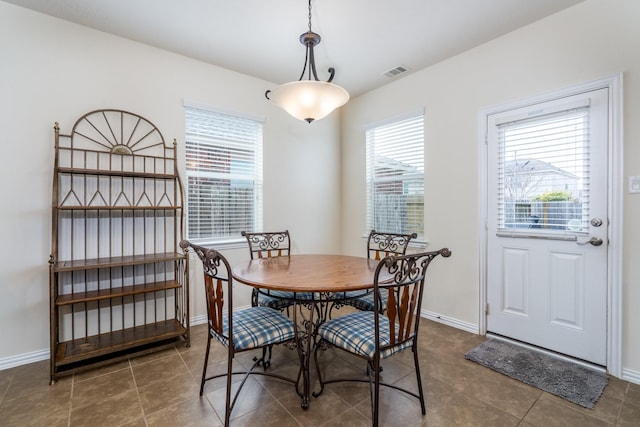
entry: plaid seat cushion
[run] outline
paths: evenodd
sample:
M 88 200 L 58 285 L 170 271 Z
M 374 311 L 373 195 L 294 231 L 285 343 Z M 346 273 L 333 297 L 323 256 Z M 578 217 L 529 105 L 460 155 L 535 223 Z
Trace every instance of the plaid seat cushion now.
M 365 293 L 363 296 L 362 291 L 353 291 L 349 292 L 346 292 L 345 297 L 348 298 L 343 301 L 343 305 L 348 305 L 360 310 L 365 311 L 374 311 L 374 304 L 375 304 L 373 291 Z M 385 311 L 387 307 L 387 303 L 386 298 L 382 298 L 382 311 Z
M 251 307 L 233 313 L 233 328 L 234 330 L 233 339 L 236 350 L 243 350 L 281 343 L 293 339 L 295 335 L 294 328 L 292 320 L 277 310 L 266 307 Z M 225 334 L 228 335 L 228 315 L 226 312 L 223 317 L 223 326 Z M 213 336 L 224 345 L 228 345 L 226 338 L 214 333 Z
M 375 326 L 374 313 L 370 311 L 362 311 L 345 315 L 328 321 L 322 324 L 318 329 L 318 335 L 325 340 L 337 347 L 358 355 L 373 359 L 375 351 Z M 380 341 L 381 347 L 387 346 L 391 343 L 389 333 L 389 319 L 385 316 L 380 316 Z M 385 358 L 411 347 L 413 341 L 409 340 L 381 352 L 381 358 Z M 398 328 L 396 324 L 396 332 Z
M 261 290 L 258 294 L 258 306 L 269 307 L 278 310 L 283 309 L 293 304 L 294 294 L 293 292 L 272 290 Z M 298 300 L 307 300 L 312 299 L 313 293 L 308 292 L 295 293 L 295 298 Z

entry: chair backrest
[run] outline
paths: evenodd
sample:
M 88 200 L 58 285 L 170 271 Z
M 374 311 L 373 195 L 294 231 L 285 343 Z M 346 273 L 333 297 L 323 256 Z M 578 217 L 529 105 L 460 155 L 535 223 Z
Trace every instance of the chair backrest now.
M 189 247 L 193 250 L 203 263 L 204 282 L 206 299 L 206 304 L 209 327 L 214 331 L 224 340 L 230 342 L 228 331 L 232 331 L 232 316 L 231 316 L 233 305 L 232 297 L 233 281 L 230 264 L 226 258 L 219 252 L 213 249 L 203 247 L 192 243 L 184 239 L 180 244 L 181 247 L 186 253 Z M 223 312 L 225 304 L 228 315 L 228 329 L 223 327 Z
M 367 253 L 367 257 L 378 260 L 390 255 L 405 255 L 409 243 L 412 238 L 417 238 L 417 233 L 408 234 L 396 233 L 378 232 L 372 229 L 368 238 Z
M 275 232 L 248 232 L 242 231 L 241 234 L 246 237 L 249 247 L 251 259 L 260 258 L 264 258 L 276 256 L 289 256 L 290 252 L 290 236 L 288 230 Z
M 426 271 L 432 260 L 439 255 L 449 257 L 452 253 L 447 247 L 436 251 L 426 252 L 407 255 L 391 256 L 385 257 L 377 266 L 374 278 L 375 312 L 376 343 L 379 342 L 379 316 L 384 315 L 378 307 L 382 307 L 382 298 L 387 297 L 386 315 L 389 319 L 391 346 L 397 345 L 413 338 L 418 332 L 420 314 Z M 388 292 L 379 292 L 385 288 Z M 398 326 L 397 331 L 394 325 Z

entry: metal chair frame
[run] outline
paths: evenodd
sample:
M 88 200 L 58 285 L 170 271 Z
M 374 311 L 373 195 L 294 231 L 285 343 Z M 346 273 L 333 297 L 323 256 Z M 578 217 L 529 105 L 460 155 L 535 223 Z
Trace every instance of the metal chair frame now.
M 228 426 L 230 422 L 230 416 L 239 395 L 249 375 L 262 375 L 276 378 L 293 384 L 297 384 L 297 379 L 292 379 L 266 371 L 270 364 L 271 353 L 269 359 L 265 359 L 266 348 L 278 344 L 290 343 L 293 348 L 295 338 L 293 322 L 278 310 L 266 307 L 251 307 L 240 310 L 234 313 L 233 308 L 233 278 L 230 265 L 225 257 L 218 251 L 191 243 L 184 239 L 180 244 L 185 253 L 190 249 L 197 254 L 203 264 L 204 278 L 208 323 L 208 338 L 200 386 L 199 395 L 203 395 L 205 383 L 212 379 L 226 376 L 226 402 L 224 420 L 224 425 Z M 237 342 L 234 327 L 234 316 L 242 315 L 258 309 L 271 319 L 281 321 L 287 331 L 288 339 L 266 339 L 262 345 L 236 348 Z M 212 337 L 227 347 L 227 373 L 206 377 Z M 233 371 L 233 360 L 236 353 L 262 349 L 262 356 L 253 358 L 254 362 L 251 368 L 246 371 Z M 231 401 L 231 380 L 233 375 L 244 375 L 239 387 Z M 254 370 L 262 365 L 263 371 Z
M 290 256 L 290 235 L 288 230 L 273 232 L 250 232 L 242 231 L 241 233 L 247 240 L 250 256 L 252 260 L 257 259 L 284 256 Z M 258 288 L 253 288 L 252 293 L 251 302 L 252 306 L 267 305 L 266 303 L 261 303 L 261 297 L 269 297 L 269 292 Z M 286 292 L 279 292 L 276 297 L 278 301 L 278 309 L 283 310 L 294 304 L 292 299 L 286 299 Z
M 403 255 L 405 254 L 411 240 L 417 238 L 417 233 L 406 234 L 404 233 L 377 232 L 376 230 L 371 230 L 369 234 L 367 248 L 367 257 L 379 260 L 390 255 Z
M 317 375 L 321 388 L 312 394 L 317 397 L 323 392 L 326 384 L 341 382 L 369 382 L 370 388 L 372 417 L 373 425 L 378 427 L 380 391 L 380 386 L 390 387 L 417 398 L 421 404 L 422 415 L 426 414 L 424 395 L 420 373 L 417 346 L 418 334 L 426 271 L 432 260 L 439 255 L 449 257 L 452 253 L 447 247 L 439 250 L 408 255 L 388 256 L 383 259 L 376 268 L 374 279 L 374 294 L 376 302 L 373 313 L 360 311 L 329 320 L 319 327 L 317 333 L 319 339 L 314 352 L 314 357 Z M 335 347 L 367 360 L 367 379 L 349 378 L 323 380 L 318 357 L 319 348 L 325 350 L 331 347 Z M 380 381 L 381 360 L 408 349 L 413 351 L 418 393 Z M 387 309 L 384 314 L 380 309 L 382 296 L 381 289 L 387 290 Z M 374 338 L 370 339 L 370 335 L 371 317 L 373 317 Z M 381 330 L 381 326 L 389 329 Z
M 417 233 L 402 233 L 380 232 L 371 229 L 367 241 L 367 258 L 378 260 L 391 255 L 405 255 L 411 239 L 417 238 Z M 339 301 L 334 302 L 330 310 L 330 314 L 335 309 L 345 306 L 351 306 L 361 310 L 365 310 L 367 305 L 366 299 L 370 299 L 372 290 L 367 291 L 356 291 L 342 295 L 344 297 Z M 384 312 L 384 306 L 380 307 Z

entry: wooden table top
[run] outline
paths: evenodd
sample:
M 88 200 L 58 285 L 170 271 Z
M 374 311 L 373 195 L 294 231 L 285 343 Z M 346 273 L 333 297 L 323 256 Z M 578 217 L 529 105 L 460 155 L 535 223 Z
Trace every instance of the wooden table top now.
M 362 257 L 338 255 L 293 255 L 250 260 L 245 264 L 235 266 L 232 271 L 234 279 L 248 285 L 267 289 L 300 292 L 338 292 L 367 289 L 373 287 L 374 274 L 378 261 Z

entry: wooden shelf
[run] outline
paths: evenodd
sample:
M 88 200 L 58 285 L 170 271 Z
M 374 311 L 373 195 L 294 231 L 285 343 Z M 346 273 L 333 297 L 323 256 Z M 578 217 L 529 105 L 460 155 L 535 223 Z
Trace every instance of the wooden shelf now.
M 54 272 L 76 271 L 115 267 L 137 265 L 179 260 L 185 258 L 185 254 L 173 253 L 146 254 L 142 255 L 97 258 L 93 259 L 86 259 L 63 261 L 56 262 L 53 268 Z
M 82 292 L 76 292 L 71 294 L 59 295 L 56 301 L 56 305 L 60 306 L 78 303 L 102 300 L 154 292 L 180 288 L 181 284 L 174 280 L 166 281 L 129 286 L 118 287 Z
M 120 351 L 132 349 L 156 342 L 179 337 L 187 333 L 186 328 L 175 319 L 159 322 L 87 337 L 58 343 L 55 352 L 55 363 L 57 367 L 103 356 Z

